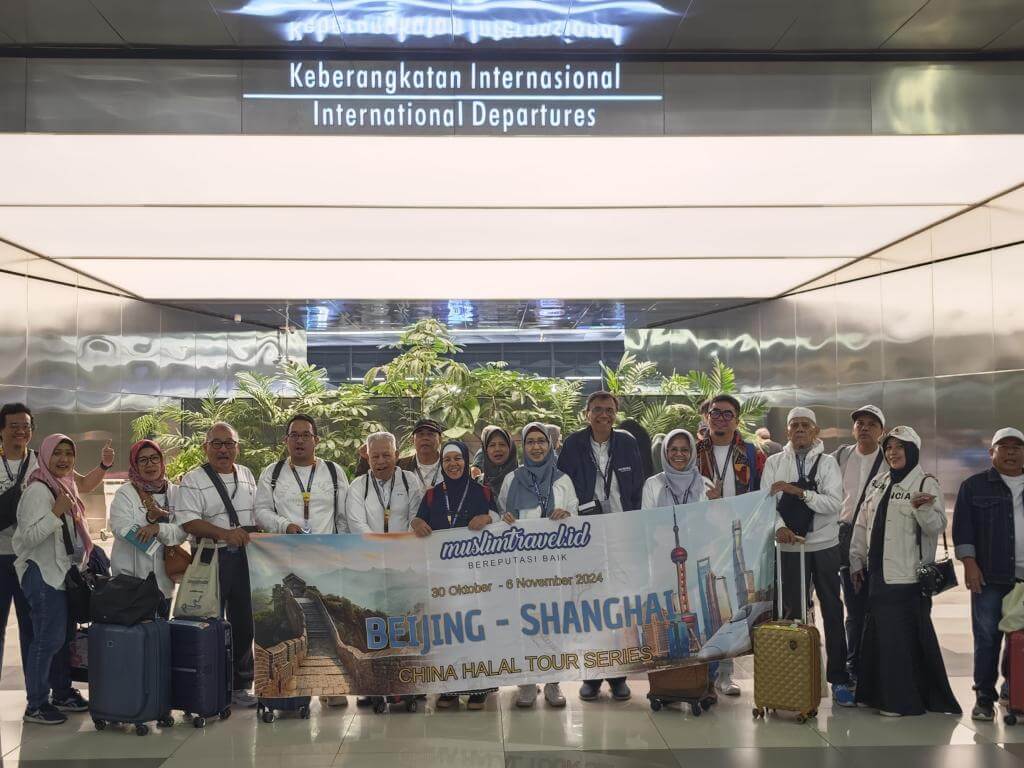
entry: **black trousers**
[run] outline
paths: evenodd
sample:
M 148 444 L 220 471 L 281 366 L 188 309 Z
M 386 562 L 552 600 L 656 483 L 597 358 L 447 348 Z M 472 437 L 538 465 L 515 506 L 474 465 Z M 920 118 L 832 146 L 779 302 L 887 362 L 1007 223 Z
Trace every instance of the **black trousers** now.
M 847 646 L 847 668 L 852 678 L 856 679 L 859 675 L 862 638 L 868 606 L 868 595 L 869 591 L 866 584 L 858 594 L 854 589 L 849 569 L 845 568 L 841 572 L 842 588 L 846 614 L 845 623 Z
M 218 550 L 219 572 L 222 611 L 231 625 L 233 645 L 233 690 L 247 689 L 252 686 L 254 674 L 253 643 L 254 631 L 248 563 L 244 547 L 233 550 L 223 547 Z
M 847 668 L 847 646 L 844 623 L 843 605 L 840 596 L 840 565 L 839 548 L 838 544 L 832 548 L 806 553 L 805 587 L 809 598 L 812 581 L 821 608 L 824 630 L 827 661 L 825 673 L 830 684 L 848 684 L 850 680 Z M 800 606 L 800 554 L 796 552 L 782 552 L 782 591 L 783 613 L 785 618 L 802 618 L 805 609 Z

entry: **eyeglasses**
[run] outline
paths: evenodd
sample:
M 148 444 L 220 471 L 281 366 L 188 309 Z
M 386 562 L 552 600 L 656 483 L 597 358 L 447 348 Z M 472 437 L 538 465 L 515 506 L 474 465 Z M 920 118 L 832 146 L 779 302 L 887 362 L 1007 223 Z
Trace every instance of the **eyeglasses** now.
M 305 440 L 310 440 L 314 439 L 315 435 L 309 432 L 298 433 L 294 432 L 290 432 L 287 436 L 290 440 L 296 441 Z
M 19 424 L 8 424 L 5 428 L 9 430 L 13 433 L 31 433 L 33 429 L 31 425 Z
M 718 409 L 709 410 L 709 417 L 728 422 L 734 420 L 737 416 L 731 411 L 725 411 Z
M 524 444 L 527 447 L 547 446 L 550 443 L 542 438 L 536 439 L 526 440 Z
M 239 443 L 233 440 L 213 440 L 208 442 L 209 446 L 216 450 L 227 449 L 234 449 Z
M 148 456 L 138 457 L 137 463 L 140 467 L 154 465 L 158 465 L 162 463 L 162 458 L 158 455 L 153 456 Z

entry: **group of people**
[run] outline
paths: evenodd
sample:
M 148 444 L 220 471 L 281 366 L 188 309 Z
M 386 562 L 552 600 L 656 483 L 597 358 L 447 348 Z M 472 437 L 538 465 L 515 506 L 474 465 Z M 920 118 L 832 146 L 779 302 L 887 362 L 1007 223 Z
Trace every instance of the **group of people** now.
M 747 441 L 740 435 L 741 402 L 726 393 L 704 403 L 697 435 L 680 428 L 656 438 L 646 460 L 637 437 L 617 427 L 619 401 L 603 391 L 590 394 L 585 411 L 587 426 L 564 439 L 553 425 L 531 422 L 515 438 L 500 426 L 484 429 L 480 453 L 472 458 L 465 442 L 444 439 L 444 426 L 428 418 L 413 425 L 413 455 L 400 460 L 395 435 L 380 431 L 367 436 L 351 483 L 342 467 L 316 456 L 319 437 L 315 419 L 302 413 L 289 419 L 284 436 L 284 457 L 262 470 L 258 479 L 239 461 L 239 435 L 229 423 L 215 423 L 204 436 L 205 463 L 173 483 L 166 477 L 164 453 L 156 441 L 142 440 L 130 447 L 128 477 L 111 502 L 112 572 L 155 577 L 165 597 L 162 612 L 167 615 L 174 588 L 161 550 L 203 537 L 217 543 L 222 606 L 234 637 L 233 700 L 237 706 L 253 705 L 253 625 L 246 546 L 253 531 L 293 534 L 412 532 L 419 537 L 450 528 L 480 529 L 504 521 L 634 511 L 734 496 L 766 489 L 777 508 L 776 538 L 782 550 L 782 611 L 787 619 L 804 616 L 799 579 L 802 557 L 807 588 L 813 584 L 824 627 L 828 679 L 837 706 L 870 706 L 885 715 L 915 715 L 929 711 L 958 713 L 930 617 L 931 602 L 917 582 L 920 565 L 932 562 L 947 521 L 940 482 L 921 467 L 921 438 L 910 426 L 887 428 L 880 408 L 868 404 L 851 413 L 855 443 L 826 454 L 814 411 L 798 406 L 787 415 L 787 443 L 766 456 L 769 440 Z M 0 409 L 3 469 L 0 480 L 0 526 L 6 502 L 16 502 L 16 518 L 0 531 L 0 633 L 5 626 L 12 600 L 17 612 L 27 695 L 25 722 L 56 724 L 89 705 L 70 682 L 69 643 L 74 634 L 64 594 L 65 574 L 87 560 L 92 549 L 81 495 L 96 487 L 115 461 L 108 443 L 100 465 L 84 476 L 77 471 L 75 442 L 63 433 L 46 436 L 36 453 L 28 448 L 34 432 L 31 411 L 15 402 Z M 964 562 L 966 586 L 971 590 L 975 659 L 976 719 L 992 719 L 1002 635 L 998 628 L 1002 599 L 1024 574 L 1024 533 L 1015 540 L 1015 525 L 1024 530 L 1024 433 L 1007 427 L 992 437 L 992 467 L 962 483 L 952 526 L 956 556 Z M 584 680 L 580 699 L 596 700 L 605 681 L 615 701 L 631 698 L 625 677 Z M 739 696 L 731 659 L 718 662 L 713 673 L 718 694 Z M 542 695 L 550 707 L 566 706 L 558 683 L 546 683 Z M 541 688 L 520 685 L 515 704 L 534 707 Z M 490 691 L 469 692 L 467 707 L 481 709 Z M 164 545 L 149 556 L 128 537 Z M 440 695 L 438 707 L 457 706 L 459 694 Z M 331 697 L 324 705 L 345 706 L 346 697 Z

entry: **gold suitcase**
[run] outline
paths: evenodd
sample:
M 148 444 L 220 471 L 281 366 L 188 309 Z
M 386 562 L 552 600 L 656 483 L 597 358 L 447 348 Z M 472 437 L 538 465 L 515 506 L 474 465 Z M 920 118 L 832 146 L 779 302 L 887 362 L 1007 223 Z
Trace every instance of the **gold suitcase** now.
M 807 623 L 806 610 L 805 550 L 801 544 L 801 604 L 804 608 L 803 621 L 783 620 L 770 622 L 757 626 L 753 631 L 754 677 L 754 717 L 764 717 L 770 709 L 796 712 L 799 723 L 816 715 L 822 693 L 821 638 L 817 628 Z M 777 583 L 779 614 L 782 615 L 781 580 L 781 552 L 777 549 L 776 554 L 778 579 Z

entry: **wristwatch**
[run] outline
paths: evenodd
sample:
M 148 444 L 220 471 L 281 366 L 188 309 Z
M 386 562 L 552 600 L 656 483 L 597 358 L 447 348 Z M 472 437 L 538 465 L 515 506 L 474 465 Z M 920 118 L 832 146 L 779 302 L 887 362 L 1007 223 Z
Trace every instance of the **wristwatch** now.
M 805 489 L 801 495 L 800 500 L 806 503 L 808 500 L 808 496 L 807 498 L 808 491 Z
M 101 462 L 100 460 L 99 467 L 104 471 L 108 471 L 112 468 L 113 464 L 107 465 L 103 464 L 102 460 Z

